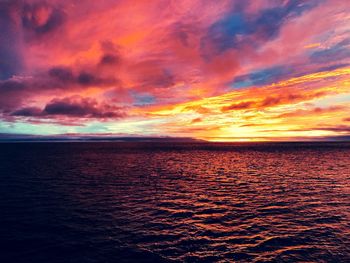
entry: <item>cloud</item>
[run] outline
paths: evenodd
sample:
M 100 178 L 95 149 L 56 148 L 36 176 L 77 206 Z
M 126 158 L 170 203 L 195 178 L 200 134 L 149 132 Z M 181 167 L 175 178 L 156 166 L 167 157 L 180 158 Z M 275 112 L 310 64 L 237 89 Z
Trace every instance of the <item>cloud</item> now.
M 210 114 L 212 111 L 208 108 L 204 106 L 198 105 L 194 105 L 192 106 L 193 105 L 184 107 L 183 111 L 191 111 L 201 114 Z
M 310 109 L 297 109 L 297 110 L 285 113 L 279 115 L 278 118 L 282 118 L 299 117 L 309 117 L 309 116 L 325 114 L 335 112 L 341 111 L 346 109 L 346 107 L 338 105 L 339 106 L 333 106 L 321 108 L 322 107 L 317 107 Z
M 21 116 L 26 117 L 41 116 L 43 115 L 41 109 L 36 107 L 24 107 L 26 108 L 22 108 L 11 113 L 12 116 Z
M 209 58 L 214 55 L 227 51 L 229 49 L 241 49 L 248 45 L 252 45 L 255 49 L 262 43 L 277 37 L 281 27 L 288 20 L 301 15 L 305 12 L 317 6 L 319 1 L 312 1 L 306 2 L 299 0 L 289 0 L 284 4 L 264 9 L 256 14 L 248 14 L 244 13 L 244 4 L 237 7 L 237 4 L 234 9 L 225 16 L 211 25 L 206 34 L 201 41 L 202 50 L 205 57 Z
M 101 65 L 114 65 L 118 64 L 119 60 L 119 57 L 115 55 L 111 54 L 106 54 L 102 56 L 100 62 Z
M 88 116 L 99 116 L 100 114 L 96 107 L 96 102 L 91 101 L 84 99 L 77 101 L 78 100 L 73 100 L 69 98 L 64 98 L 66 99 L 55 99 L 46 105 L 43 111 L 44 114 L 51 115 L 58 115 L 77 116 L 81 117 Z
M 252 26 L 259 36 L 260 36 L 264 39 L 270 39 L 276 37 L 282 25 L 288 20 L 301 15 L 305 12 L 316 7 L 320 1 L 316 1 L 314 0 L 310 1 L 296 0 L 290 0 L 286 1 L 284 5 L 279 6 L 262 11 L 255 20 Z
M 280 94 L 272 95 L 261 96 L 261 97 L 255 100 L 246 101 L 230 104 L 232 105 L 225 106 L 221 108 L 222 112 L 237 110 L 257 109 L 258 110 L 270 107 L 273 107 L 281 105 L 297 103 L 298 102 L 302 102 L 310 100 L 327 95 L 327 93 L 323 91 L 317 91 L 309 94 L 286 93 L 286 92 Z
M 97 87 L 103 89 L 106 87 L 114 87 L 119 84 L 119 80 L 114 77 L 102 76 L 99 72 L 95 71 L 92 73 L 75 68 L 76 74 L 72 68 L 63 66 L 54 66 L 46 72 L 40 72 L 33 76 L 29 77 L 14 77 L 8 80 L 0 81 L 0 91 L 2 96 L 0 98 L 0 112 L 10 110 L 18 106 L 26 99 L 34 97 L 38 94 L 45 95 L 60 91 L 61 92 L 73 91 L 78 92 L 82 91 L 91 87 Z
M 110 86 L 117 83 L 119 82 L 114 78 L 113 77 L 109 78 L 100 77 L 92 73 L 81 71 L 77 77 L 77 83 L 84 86 Z
M 9 79 L 11 80 L 0 81 L 0 113 L 5 111 L 5 112 L 15 107 L 23 101 L 26 94 L 31 92 L 30 91 L 25 82 L 20 80 L 13 79 Z
M 111 118 L 116 119 L 121 118 L 126 116 L 126 115 L 121 108 L 98 104 L 95 100 L 89 98 L 71 97 L 70 98 L 54 99 L 49 102 L 42 110 L 36 107 L 27 107 L 16 110 L 11 113 L 11 116 L 32 117 L 58 117 L 62 116 L 66 117 L 85 118 Z
M 11 1 L 0 1 L 0 30 L 1 34 L 0 43 L 0 80 L 5 80 L 10 78 L 23 72 L 26 67 L 25 58 L 26 47 L 28 41 L 36 41 L 42 38 L 43 36 L 56 31 L 63 25 L 66 17 L 63 10 L 46 1 L 28 1 L 15 0 Z
M 88 86 L 112 86 L 118 83 L 118 79 L 112 76 L 103 76 L 96 70 L 92 70 L 91 72 L 83 70 L 75 69 L 78 73 L 74 73 L 72 68 L 68 67 L 60 66 L 56 66 L 48 69 L 48 75 L 54 87 L 56 83 L 59 86 L 67 87 L 67 84 L 75 85 Z
M 59 82 L 68 83 L 74 82 L 75 78 L 75 77 L 71 68 L 67 67 L 52 67 L 52 68 L 48 70 L 48 75 Z
M 0 80 L 5 80 L 20 72 L 23 67 L 23 63 L 21 41 L 21 29 L 18 23 L 18 18 L 19 14 L 18 7 L 18 1 L 0 1 L 0 30 L 1 34 L 0 41 Z
M 130 93 L 134 101 L 133 105 L 137 106 L 150 105 L 155 103 L 155 97 L 149 94 L 145 93 L 139 93 L 131 91 Z
M 191 124 L 194 124 L 199 123 L 203 120 L 200 118 L 196 118 L 192 120 L 191 119 Z
M 342 134 L 349 134 L 350 136 L 350 126 L 344 125 L 324 125 L 326 126 L 321 125 L 317 125 L 317 126 L 308 127 L 292 129 L 289 129 L 288 132 L 303 132 L 322 131 L 331 132 L 331 134 L 337 133 Z M 276 129 L 274 130 L 264 130 L 264 132 L 280 132 L 285 130 L 280 129 Z
M 345 39 L 338 43 L 333 46 L 326 48 L 325 49 L 313 52 L 310 56 L 310 61 L 314 63 L 326 63 L 333 62 L 333 61 L 338 63 L 341 61 L 348 60 L 350 57 L 350 38 L 346 39 Z
M 59 28 L 64 24 L 66 17 L 64 11 L 56 6 L 54 6 L 46 1 L 39 1 L 32 3 L 24 3 L 23 7 L 22 20 L 23 26 L 26 31 L 27 37 L 35 38 L 53 32 Z
M 291 76 L 294 71 L 291 67 L 283 66 L 276 66 L 269 68 L 268 68 L 253 72 L 249 74 L 237 76 L 233 81 L 232 86 L 235 88 L 239 88 L 253 86 L 258 86 L 265 85 L 280 81 L 280 80 L 284 79 L 289 76 Z
M 350 133 L 350 126 L 344 125 L 337 125 L 333 126 L 318 127 L 314 127 L 314 130 L 328 131 L 335 132 L 346 133 Z
M 150 3 L 143 1 L 136 2 L 107 0 L 101 1 L 87 0 L 80 3 L 64 0 L 15 0 L 0 2 L 0 120 L 6 122 L 22 122 L 24 127 L 40 130 L 43 124 L 50 122 L 55 129 L 64 130 L 59 125 L 71 122 L 91 124 L 83 127 L 87 130 L 103 130 L 110 121 L 110 129 L 115 129 L 115 122 L 125 121 L 127 130 L 132 130 L 131 126 L 161 134 L 174 132 L 185 135 L 218 137 L 236 133 L 248 136 L 270 136 L 262 131 L 262 127 L 281 130 L 273 134 L 293 132 L 297 127 L 315 128 L 322 122 L 321 117 L 334 120 L 333 126 L 342 124 L 347 119 L 346 110 L 336 108 L 348 101 L 350 65 L 348 27 L 350 9 L 345 0 L 309 0 L 238 1 L 224 0 L 205 4 L 199 0 L 188 1 L 184 0 L 172 1 L 155 0 Z M 318 136 L 337 133 L 324 130 L 311 130 Z M 195 129 L 186 128 L 187 124 L 194 124 Z M 246 126 L 247 122 L 257 124 L 253 126 Z M 191 122 L 199 117 L 201 122 Z
M 243 110 L 251 108 L 255 106 L 256 104 L 256 102 L 254 101 L 244 101 L 246 102 L 235 103 L 228 106 L 225 106 L 221 108 L 222 111 L 226 111 L 239 110 Z
M 276 83 L 282 80 L 294 77 L 302 76 L 308 74 L 322 72 L 327 72 L 342 68 L 348 67 L 349 63 L 338 63 L 325 66 L 314 66 L 306 67 L 303 65 L 292 65 L 294 64 L 286 65 L 279 65 L 251 72 L 247 74 L 236 76 L 232 82 L 230 82 L 230 86 L 237 89 L 258 86 L 262 86 L 271 84 Z
M 167 69 L 165 65 L 165 61 L 151 59 L 153 60 L 146 60 L 136 63 L 130 67 L 131 72 L 130 73 L 134 81 L 136 81 L 136 87 L 143 89 L 164 88 L 168 88 L 174 85 L 175 81 L 175 77 L 172 73 L 170 69 Z

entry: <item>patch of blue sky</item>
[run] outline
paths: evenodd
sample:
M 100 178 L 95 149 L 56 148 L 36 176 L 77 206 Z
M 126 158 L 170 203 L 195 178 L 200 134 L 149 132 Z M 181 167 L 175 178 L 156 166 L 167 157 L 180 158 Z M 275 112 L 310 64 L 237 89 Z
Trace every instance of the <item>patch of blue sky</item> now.
M 235 81 L 231 83 L 231 87 L 235 89 L 247 88 L 248 87 L 254 86 L 254 85 L 253 81 L 249 80 L 243 80 L 241 81 Z
M 209 42 L 213 44 L 216 47 L 217 51 L 222 52 L 228 49 L 237 47 L 239 41 L 236 38 L 236 36 L 241 35 L 249 34 L 250 32 L 249 24 L 245 20 L 244 14 L 240 13 L 232 13 L 216 22 L 210 27 L 208 31 L 206 36 L 202 40 L 202 44 Z
M 291 18 L 296 17 L 318 5 L 323 0 L 311 0 L 307 2 L 300 0 L 294 0 L 292 1 L 288 1 L 282 8 L 281 6 L 266 9 L 257 15 L 250 15 L 245 13 L 240 10 L 235 10 L 229 13 L 224 17 L 212 24 L 207 33 L 202 39 L 202 47 L 205 47 L 209 42 L 215 49 L 215 51 L 220 53 L 232 48 L 239 48 L 242 43 L 248 44 L 246 43 L 250 39 L 245 36 L 248 36 L 257 33 L 262 40 L 269 40 L 275 38 L 279 33 L 281 27 L 286 20 Z
M 136 106 L 140 106 L 151 105 L 155 103 L 156 102 L 156 98 L 152 95 L 148 93 L 139 93 L 132 91 L 131 90 L 130 94 L 134 100 L 133 105 Z
M 248 74 L 244 75 L 238 76 L 231 82 L 230 86 L 233 88 L 243 88 L 253 86 L 259 86 L 268 85 L 279 81 L 289 77 L 293 74 L 294 70 L 290 67 L 282 66 L 277 66 L 269 68 L 268 68 L 256 71 L 254 71 Z

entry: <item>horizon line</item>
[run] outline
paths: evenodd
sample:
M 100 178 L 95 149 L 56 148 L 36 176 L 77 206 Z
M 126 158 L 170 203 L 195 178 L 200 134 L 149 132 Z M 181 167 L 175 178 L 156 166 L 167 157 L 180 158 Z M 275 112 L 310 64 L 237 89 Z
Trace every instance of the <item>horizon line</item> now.
M 151 136 L 141 135 L 111 134 L 65 134 L 47 135 L 0 133 L 0 142 L 170 142 L 215 143 L 301 143 L 303 142 L 308 143 L 313 142 L 317 143 L 337 142 L 350 142 L 350 136 L 339 136 L 311 137 L 213 137 L 197 138 L 181 136 L 155 135 Z

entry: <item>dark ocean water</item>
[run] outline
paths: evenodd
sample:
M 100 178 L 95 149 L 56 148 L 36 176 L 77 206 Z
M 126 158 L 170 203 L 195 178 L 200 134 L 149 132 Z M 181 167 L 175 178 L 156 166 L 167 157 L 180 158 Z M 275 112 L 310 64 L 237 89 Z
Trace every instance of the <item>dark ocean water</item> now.
M 350 262 L 350 143 L 249 144 L 137 143 L 98 142 L 94 143 L 1 143 L 0 149 L 0 262 L 197 262 Z

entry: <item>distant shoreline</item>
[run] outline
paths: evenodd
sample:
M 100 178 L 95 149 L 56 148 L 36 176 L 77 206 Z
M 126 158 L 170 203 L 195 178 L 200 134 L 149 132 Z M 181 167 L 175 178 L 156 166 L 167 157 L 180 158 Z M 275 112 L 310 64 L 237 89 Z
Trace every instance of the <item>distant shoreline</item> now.
M 209 137 L 205 139 L 198 139 L 189 137 L 153 136 L 144 136 L 140 135 L 130 136 L 121 136 L 109 134 L 93 134 L 89 135 L 79 134 L 69 134 L 47 135 L 18 134 L 0 133 L 0 143 L 25 142 L 70 142 L 74 143 L 77 142 L 128 142 L 161 143 L 197 143 L 201 144 L 205 143 L 216 144 L 260 144 L 283 143 L 341 143 L 350 142 L 350 137 L 348 136 L 313 137 L 305 137 L 297 138 L 293 137 L 285 138 L 271 138 L 261 137 L 257 138 L 239 137 L 224 137 L 220 138 L 213 137 Z
M 3 143 L 158 143 L 162 144 L 171 143 L 179 144 L 183 143 L 200 144 L 223 145 L 267 145 L 298 144 L 302 145 L 311 144 L 337 144 L 344 143 L 349 144 L 350 142 L 349 140 L 345 140 L 341 141 L 333 140 L 303 141 L 222 141 L 186 140 L 146 140 L 134 140 L 112 139 L 41 139 L 10 139 L 8 140 L 4 139 L 0 139 L 0 144 Z

